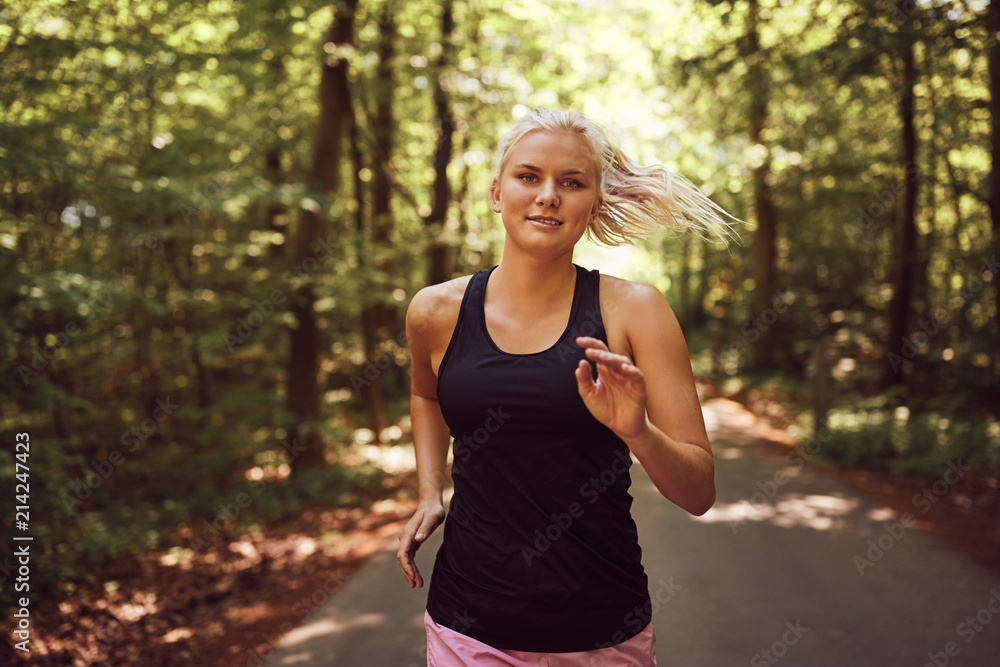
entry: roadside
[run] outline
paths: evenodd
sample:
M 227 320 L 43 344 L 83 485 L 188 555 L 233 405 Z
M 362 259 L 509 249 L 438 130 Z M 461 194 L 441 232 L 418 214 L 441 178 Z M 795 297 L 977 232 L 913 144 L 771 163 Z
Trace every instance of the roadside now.
M 810 465 L 871 498 L 903 514 L 908 512 L 915 517 L 917 527 L 936 535 L 948 544 L 1000 574 L 1000 480 L 966 471 L 953 483 L 943 485 L 938 481 L 942 476 L 899 475 L 887 469 L 856 468 L 823 463 L 812 459 Z M 779 397 L 756 391 L 726 397 L 741 403 L 756 419 L 755 428 L 760 438 L 786 450 L 801 443 L 786 431 L 789 420 L 782 407 L 783 402 Z M 704 400 L 725 394 L 716 388 L 699 385 Z
M 398 531 L 417 506 L 411 498 L 415 477 L 410 473 L 387 476 L 382 489 L 367 493 L 361 506 L 333 509 L 312 503 L 295 516 L 277 521 L 252 534 L 228 537 L 228 541 L 197 555 L 181 546 L 137 554 L 127 552 L 93 574 L 103 587 L 81 586 L 58 603 L 42 602 L 34 613 L 33 651 L 26 655 L 10 648 L 8 655 L 18 654 L 24 664 L 48 667 L 86 667 L 91 665 L 169 667 L 188 664 L 209 667 L 254 664 L 251 659 L 277 641 L 286 623 L 301 621 L 320 606 Z
M 289 629 L 325 603 L 360 565 L 379 552 L 398 531 L 415 508 L 413 472 L 386 475 L 382 489 L 372 492 L 361 506 L 349 508 L 308 507 L 294 518 L 271 523 L 256 533 L 232 538 L 222 547 L 191 559 L 178 548 L 120 557 L 95 575 L 104 588 L 82 587 L 58 603 L 40 604 L 36 617 L 34 652 L 24 662 L 44 666 L 126 665 L 141 664 L 151 667 L 191 664 L 212 667 L 258 664 Z M 935 478 L 903 477 L 884 470 L 845 469 L 809 462 L 812 468 L 901 513 L 913 513 L 920 528 L 932 532 L 954 548 L 1000 573 L 1000 498 L 996 479 L 966 474 L 938 494 L 933 491 Z M 744 397 L 742 403 L 754 414 L 752 429 L 774 448 L 788 451 L 794 443 L 784 428 L 780 413 L 759 397 Z M 932 488 L 932 498 L 915 504 L 915 498 Z

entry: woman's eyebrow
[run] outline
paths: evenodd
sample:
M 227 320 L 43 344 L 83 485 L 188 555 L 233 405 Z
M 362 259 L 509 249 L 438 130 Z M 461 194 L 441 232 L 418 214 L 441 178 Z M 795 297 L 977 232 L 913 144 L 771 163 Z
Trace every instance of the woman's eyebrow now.
M 540 173 L 542 170 L 538 167 L 529 163 L 518 163 L 514 165 L 515 170 L 521 168 Z M 576 169 L 568 169 L 561 172 L 562 175 L 577 175 L 584 174 L 584 171 Z

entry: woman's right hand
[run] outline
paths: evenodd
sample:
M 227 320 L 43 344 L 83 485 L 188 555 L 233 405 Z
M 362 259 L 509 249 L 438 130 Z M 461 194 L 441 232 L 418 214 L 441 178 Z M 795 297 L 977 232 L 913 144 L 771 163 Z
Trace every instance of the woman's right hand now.
M 423 586 L 423 579 L 415 563 L 415 553 L 420 546 L 442 522 L 445 516 L 445 511 L 440 501 L 421 501 L 417 510 L 399 534 L 399 547 L 397 553 L 397 558 L 399 565 L 411 588 Z

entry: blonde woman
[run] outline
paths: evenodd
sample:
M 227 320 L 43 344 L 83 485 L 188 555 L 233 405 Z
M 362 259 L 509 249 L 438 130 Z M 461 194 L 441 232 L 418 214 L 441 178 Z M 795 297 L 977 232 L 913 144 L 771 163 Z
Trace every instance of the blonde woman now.
M 454 437 L 453 496 L 430 586 L 425 617 L 429 666 L 438 667 L 473 665 L 605 665 L 645 667 L 656 664 L 649 595 L 631 505 L 629 469 L 634 455 L 664 497 L 696 516 L 706 512 L 715 501 L 714 464 L 682 332 L 664 296 L 653 287 L 586 270 L 572 263 L 574 247 L 586 233 L 609 246 L 625 243 L 661 228 L 690 229 L 728 237 L 730 229 L 721 211 L 686 180 L 659 167 L 641 167 L 611 143 L 599 127 L 578 113 L 539 109 L 520 120 L 499 144 L 490 192 L 493 210 L 501 215 L 506 234 L 500 265 L 419 291 L 407 311 L 407 333 L 412 356 L 411 414 L 418 470 L 420 506 L 400 534 L 398 563 L 411 588 L 424 585 L 413 554 L 445 518 L 442 495 L 448 446 Z

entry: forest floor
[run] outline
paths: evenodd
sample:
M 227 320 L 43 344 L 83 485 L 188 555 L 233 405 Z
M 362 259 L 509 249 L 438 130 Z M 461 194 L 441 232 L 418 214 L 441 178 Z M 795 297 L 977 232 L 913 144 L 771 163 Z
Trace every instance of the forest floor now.
M 124 555 L 94 573 L 104 587 L 81 587 L 59 602 L 38 604 L 34 613 L 33 650 L 24 662 L 44 666 L 135 665 L 154 667 L 193 664 L 202 667 L 258 666 L 286 632 L 323 604 L 363 561 L 397 533 L 416 506 L 414 472 L 386 476 L 380 489 L 368 490 L 360 506 L 334 509 L 314 504 L 292 518 L 282 519 L 253 534 L 231 537 L 226 545 L 186 559 L 181 550 L 167 548 L 147 553 Z M 918 526 L 935 534 L 952 546 L 1000 574 L 1000 496 L 997 479 L 965 474 L 939 494 L 933 492 L 929 510 L 919 512 Z M 933 488 L 937 478 L 905 477 L 886 471 L 819 466 L 827 473 L 896 511 L 915 513 L 915 497 Z M 757 430 L 777 447 L 793 446 L 781 410 L 774 410 L 774 396 L 754 392 L 735 397 L 757 416 Z

